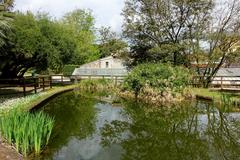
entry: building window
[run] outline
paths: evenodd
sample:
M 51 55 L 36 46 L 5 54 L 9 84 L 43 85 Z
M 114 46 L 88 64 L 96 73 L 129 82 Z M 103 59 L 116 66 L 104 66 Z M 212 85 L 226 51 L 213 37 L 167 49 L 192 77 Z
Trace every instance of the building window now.
M 106 62 L 106 68 L 109 68 L 109 62 Z

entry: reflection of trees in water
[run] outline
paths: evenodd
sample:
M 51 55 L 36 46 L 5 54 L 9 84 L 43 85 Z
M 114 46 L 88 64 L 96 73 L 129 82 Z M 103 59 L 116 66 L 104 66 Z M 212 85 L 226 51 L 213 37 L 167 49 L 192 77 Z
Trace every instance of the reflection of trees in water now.
M 208 141 L 209 141 L 211 145 L 210 146 L 211 151 L 214 153 L 213 157 L 218 157 L 218 159 L 229 159 L 233 160 L 236 159 L 240 159 L 240 154 L 239 156 L 240 150 L 240 121 L 230 117 L 228 113 L 224 113 L 219 110 L 219 111 L 211 113 L 207 112 L 208 121 L 207 128 L 205 133 L 208 137 Z
M 44 111 L 55 118 L 55 128 L 54 128 L 52 137 L 49 144 L 49 148 L 54 149 L 58 149 L 65 145 L 69 140 L 73 136 L 79 139 L 83 139 L 91 135 L 95 132 L 96 112 L 94 105 L 97 103 L 94 99 L 83 97 L 73 92 L 68 92 L 54 99 L 43 108 Z
M 194 107 L 190 107 L 195 104 L 186 103 L 179 106 L 173 106 L 170 108 L 165 107 L 155 108 L 145 106 L 140 104 L 126 103 L 125 112 L 130 118 L 130 122 L 116 121 L 105 125 L 102 129 L 102 145 L 107 146 L 113 143 L 119 143 L 123 148 L 125 152 L 122 159 L 144 159 L 148 160 L 153 159 L 164 159 L 162 160 L 171 159 L 216 159 L 238 159 L 236 157 L 239 153 L 239 145 L 236 139 L 240 137 L 239 131 L 235 130 L 240 126 L 235 122 L 230 122 L 223 113 L 218 112 L 220 116 L 217 116 L 215 112 L 209 113 L 215 110 L 211 106 L 205 106 L 205 113 L 207 110 L 208 120 L 204 126 L 202 119 L 200 122 L 199 113 L 203 112 L 203 108 Z

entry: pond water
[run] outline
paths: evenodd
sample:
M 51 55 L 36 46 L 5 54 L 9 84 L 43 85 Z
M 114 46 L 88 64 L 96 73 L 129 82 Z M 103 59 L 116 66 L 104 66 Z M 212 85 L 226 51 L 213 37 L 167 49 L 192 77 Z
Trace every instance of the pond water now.
M 91 98 L 83 96 L 77 92 L 68 92 L 57 97 L 44 106 L 42 110 L 55 118 L 55 127 L 49 145 L 47 146 L 39 159 L 70 160 L 170 160 L 191 159 L 195 160 L 206 159 L 220 160 L 223 159 L 236 160 L 240 159 L 240 113 L 225 113 L 214 107 L 210 104 L 198 101 L 194 102 L 185 102 L 175 106 L 168 107 L 164 106 L 160 107 L 154 107 L 139 103 L 126 101 L 122 100 L 120 104 L 115 105 Z

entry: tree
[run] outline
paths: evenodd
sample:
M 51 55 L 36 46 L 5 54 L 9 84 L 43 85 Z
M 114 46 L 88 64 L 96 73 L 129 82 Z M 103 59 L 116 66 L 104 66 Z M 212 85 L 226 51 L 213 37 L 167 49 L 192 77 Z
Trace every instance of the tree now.
M 76 46 L 77 48 L 76 40 L 74 36 L 74 34 L 71 29 L 64 25 L 56 21 L 52 21 L 48 14 L 44 14 L 42 13 L 37 15 L 37 20 L 42 34 L 55 49 L 57 53 L 49 55 L 51 60 L 49 63 L 49 68 L 55 71 L 61 71 L 64 65 L 69 64 L 71 64 L 74 60 L 76 52 Z
M 99 44 L 100 56 L 101 58 L 112 55 L 112 54 L 119 55 L 123 53 L 126 53 L 127 51 L 128 44 L 124 41 L 123 42 L 122 38 L 117 35 L 117 33 L 113 32 L 110 27 L 101 27 L 99 30 Z
M 77 54 L 75 58 L 75 62 L 73 63 L 77 63 L 80 64 L 95 60 L 99 58 L 99 53 L 96 45 L 94 45 L 95 41 L 95 33 L 94 22 L 94 18 L 92 15 L 91 11 L 87 10 L 77 9 L 73 11 L 65 14 L 62 20 L 63 24 L 70 28 L 75 35 L 77 46 L 77 50 L 76 52 Z
M 238 15 L 240 14 L 240 2 L 237 0 L 222 1 L 212 0 L 160 0 L 156 1 L 150 0 L 127 0 L 123 14 L 125 18 L 124 29 L 124 35 L 130 40 L 132 51 L 129 56 L 133 61 L 133 65 L 147 61 L 171 62 L 175 65 L 184 65 L 190 68 L 194 62 L 196 65 L 197 73 L 203 77 L 201 80 L 203 86 L 208 87 L 215 75 L 222 66 L 226 66 L 239 59 L 239 43 L 240 19 Z
M 211 82 L 213 78 L 221 67 L 225 65 L 229 65 L 235 61 L 239 59 L 240 55 L 239 48 L 238 48 L 240 40 L 240 16 L 239 18 L 240 10 L 240 2 L 237 0 L 230 0 L 224 3 L 216 3 L 214 8 L 211 11 L 211 18 L 208 22 L 207 27 L 203 30 L 198 28 L 195 32 L 195 34 L 203 36 L 201 37 L 194 35 L 190 35 L 191 39 L 190 44 L 193 55 L 193 59 L 196 63 L 197 69 L 200 76 L 206 77 L 201 79 L 204 87 L 208 87 Z M 203 64 L 207 65 L 202 68 L 201 63 L 205 63 Z M 200 45 L 204 43 L 204 46 Z
M 125 37 L 128 38 L 132 46 L 132 58 L 135 59 L 135 56 L 140 57 L 143 52 L 145 60 L 151 61 L 157 59 L 158 57 L 158 61 L 170 61 L 173 65 L 183 64 L 188 65 L 190 61 L 182 62 L 187 59 L 187 48 L 184 42 L 188 39 L 189 26 L 196 26 L 195 19 L 199 14 L 208 13 L 208 11 L 212 6 L 212 0 L 157 0 L 159 1 L 151 0 L 127 0 L 123 12 L 124 19 L 124 23 L 123 28 Z
M 9 11 L 13 6 L 14 0 L 4 0 L 2 4 L 0 4 L 0 11 Z
M 53 54 L 56 52 L 52 46 L 48 42 L 46 38 L 42 35 L 39 27 L 37 22 L 34 17 L 31 13 L 23 14 L 19 13 L 15 15 L 13 23 L 11 27 L 12 31 L 8 33 L 7 40 L 6 44 L 2 47 L 2 51 L 0 56 L 1 62 L 1 67 L 0 69 L 2 73 L 0 77 L 9 78 L 22 77 L 26 71 L 30 68 L 34 67 L 38 70 L 47 70 L 48 55 Z
M 10 28 L 9 23 L 11 22 L 12 18 L 12 14 L 8 12 L 11 8 L 13 4 L 13 0 L 7 0 L 6 2 L 5 0 L 3 4 L 0 4 L 0 47 L 5 43 L 6 33 L 6 32 L 11 29 Z
M 0 47 L 1 52 L 0 57 L 0 77 L 5 78 L 9 78 L 22 77 L 28 69 L 33 69 L 40 73 L 43 71 L 60 73 L 65 65 L 70 64 L 75 64 L 79 65 L 98 58 L 99 56 L 96 44 L 95 46 L 94 24 L 92 20 L 88 20 L 92 18 L 85 15 L 89 14 L 84 12 L 80 11 L 75 11 L 71 14 L 69 13 L 64 18 L 64 20 L 57 21 L 45 13 L 39 13 L 35 16 L 30 12 L 24 13 L 16 12 L 11 25 L 11 31 L 8 31 L 6 35 L 6 43 Z M 81 24 L 85 24 L 85 27 L 80 28 Z

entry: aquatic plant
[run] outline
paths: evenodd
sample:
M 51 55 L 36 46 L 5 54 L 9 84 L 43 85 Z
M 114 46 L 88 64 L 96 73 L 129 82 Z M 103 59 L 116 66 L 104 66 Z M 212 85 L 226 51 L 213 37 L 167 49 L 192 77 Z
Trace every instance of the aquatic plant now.
M 33 113 L 18 111 L 19 110 L 14 110 L 10 112 L 5 114 L 1 116 L 0 123 L 1 135 L 9 144 L 13 144 L 18 152 L 23 154 L 25 156 L 33 151 L 34 151 L 35 154 L 39 154 L 42 148 L 46 145 L 47 145 L 54 125 L 54 119 L 47 115 L 42 112 Z
M 233 104 L 233 101 L 230 95 L 228 94 L 222 94 L 221 97 L 221 101 L 224 106 L 229 106 Z
M 109 79 L 94 79 L 90 80 L 84 80 L 80 82 L 82 83 L 79 83 L 79 88 L 80 88 L 87 91 L 94 91 L 98 90 L 99 91 L 108 89 L 113 88 L 113 84 L 111 80 Z

